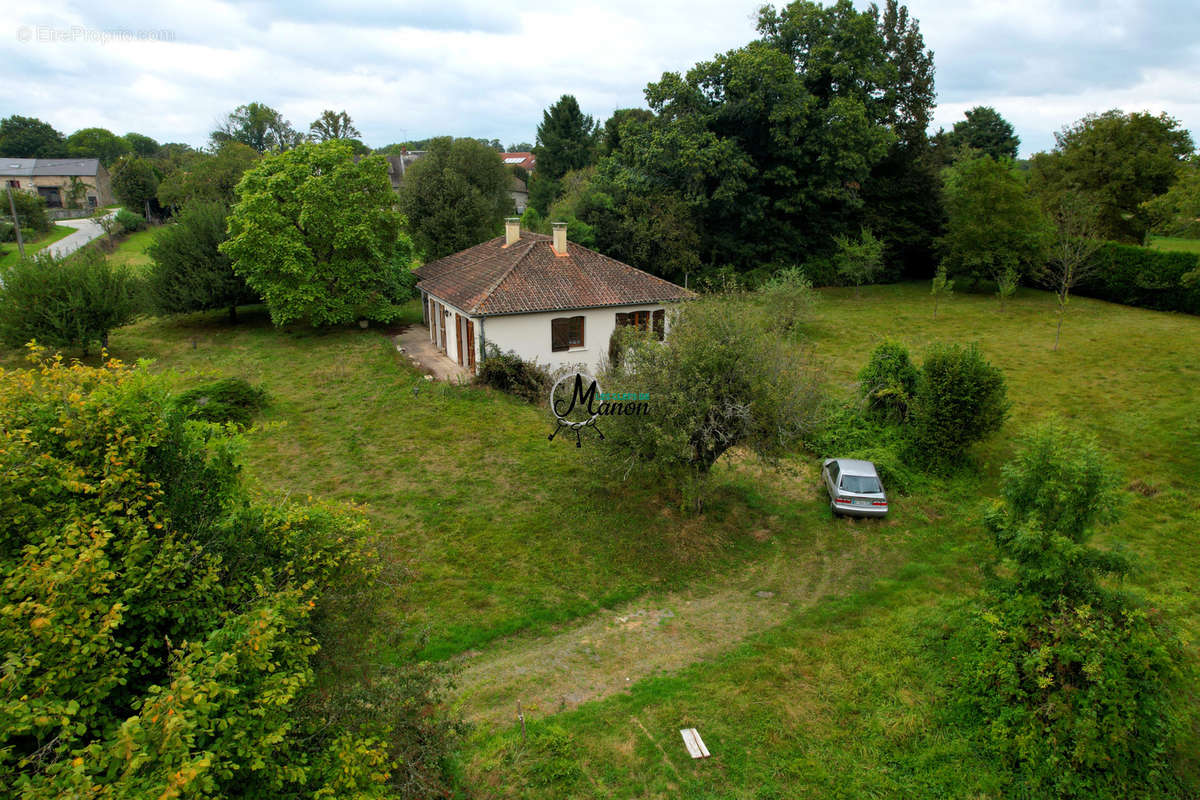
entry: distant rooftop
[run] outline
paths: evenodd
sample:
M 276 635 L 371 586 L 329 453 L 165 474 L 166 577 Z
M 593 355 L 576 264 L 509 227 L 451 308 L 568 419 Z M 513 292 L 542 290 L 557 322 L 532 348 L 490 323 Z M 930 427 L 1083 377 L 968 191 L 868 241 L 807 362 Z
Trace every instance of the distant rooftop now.
M 96 176 L 100 167 L 99 160 L 94 158 L 58 159 L 32 159 L 0 158 L 0 176 L 18 177 L 45 176 Z

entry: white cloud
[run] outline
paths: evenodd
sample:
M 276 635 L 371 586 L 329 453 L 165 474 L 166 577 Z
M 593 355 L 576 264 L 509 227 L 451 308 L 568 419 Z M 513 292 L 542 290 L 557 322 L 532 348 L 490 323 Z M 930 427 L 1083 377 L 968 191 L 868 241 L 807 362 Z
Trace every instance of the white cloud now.
M 531 141 L 543 109 L 565 93 L 575 93 L 585 111 L 604 119 L 614 108 L 642 104 L 645 84 L 753 39 L 756 1 L 706 2 L 625 0 L 510 6 L 477 0 L 417 0 L 399 3 L 347 0 L 334 6 L 303 1 L 286 5 L 199 0 L 181 4 L 133 0 L 103 9 L 80 1 L 51 8 L 0 0 L 0 15 L 12 29 L 0 32 L 0 52 L 7 78 L 0 87 L 0 115 L 17 113 L 44 118 L 65 132 L 92 125 L 144 132 L 159 139 L 203 144 L 215 121 L 238 105 L 255 99 L 277 107 L 301 129 L 323 109 L 348 110 L 370 145 L 443 133 Z M 1200 132 L 1194 77 L 1200 70 L 1200 21 L 1191 2 L 1160 0 L 1012 0 L 913 0 L 909 5 L 935 55 L 940 104 L 934 124 L 949 127 L 969 106 L 992 105 L 1015 124 L 1026 152 L 1051 146 L 1054 132 L 1088 112 L 1113 108 L 1166 110 Z M 21 26 L 57 30 L 170 32 L 173 41 L 17 41 Z

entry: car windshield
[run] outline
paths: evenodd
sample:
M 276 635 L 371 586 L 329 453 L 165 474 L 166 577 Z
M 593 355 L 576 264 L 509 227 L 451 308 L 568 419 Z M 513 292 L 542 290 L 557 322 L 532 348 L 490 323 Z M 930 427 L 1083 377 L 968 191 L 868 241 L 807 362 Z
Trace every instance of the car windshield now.
M 843 475 L 841 483 L 841 488 L 849 492 L 866 494 L 873 493 L 878 493 L 882 491 L 879 481 L 875 477 L 867 476 Z

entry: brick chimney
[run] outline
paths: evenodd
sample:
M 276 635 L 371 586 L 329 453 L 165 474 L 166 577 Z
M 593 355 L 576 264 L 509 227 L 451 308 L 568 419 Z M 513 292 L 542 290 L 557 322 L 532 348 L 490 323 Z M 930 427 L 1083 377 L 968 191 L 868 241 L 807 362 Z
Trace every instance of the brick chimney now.
M 520 219 L 516 217 L 505 218 L 505 233 L 506 237 L 505 248 L 520 240 Z
M 563 257 L 568 256 L 567 241 L 567 222 L 552 222 L 553 236 L 553 246 L 556 256 Z

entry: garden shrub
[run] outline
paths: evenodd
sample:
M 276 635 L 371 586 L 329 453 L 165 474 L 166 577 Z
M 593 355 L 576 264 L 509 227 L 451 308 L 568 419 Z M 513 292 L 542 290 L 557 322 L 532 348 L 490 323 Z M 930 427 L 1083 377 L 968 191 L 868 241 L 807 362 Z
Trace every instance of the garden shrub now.
M 138 280 L 127 268 L 110 264 L 103 254 L 89 246 L 61 260 L 43 252 L 0 268 L 0 341 L 9 346 L 20 346 L 34 340 L 56 348 L 77 347 L 86 355 L 93 344 L 106 346 L 109 331 L 133 321 L 140 309 L 141 288 Z
M 176 398 L 176 402 L 189 417 L 217 423 L 231 423 L 248 426 L 253 416 L 268 404 L 266 391 L 252 385 L 242 378 L 223 378 L 184 392 Z
M 45 201 L 39 195 L 23 191 L 15 191 L 12 196 L 18 217 L 24 234 L 26 227 L 41 232 L 49 232 L 53 226 L 46 209 Z M 12 223 L 11 211 L 7 197 L 0 194 L 0 217 Z
M 1009 407 L 1003 373 L 984 358 L 976 345 L 936 344 L 929 350 L 923 362 L 910 412 L 910 453 L 913 461 L 935 471 L 945 471 L 964 462 L 971 445 L 998 431 L 1005 421 Z
M 1093 257 L 1093 266 L 1089 268 L 1089 279 L 1075 289 L 1078 294 L 1124 304 L 1159 310 L 1178 311 L 1200 315 L 1200 285 L 1184 280 L 1185 276 L 1200 269 L 1200 254 L 1162 250 L 1105 242 Z
M 543 403 L 547 398 L 550 387 L 550 378 L 546 370 L 536 363 L 523 360 L 513 351 L 500 351 L 496 345 L 488 342 L 485 347 L 485 357 L 481 363 L 477 380 L 483 384 L 516 396 L 533 403 Z
M 916 391 L 920 372 L 912 363 L 906 348 L 898 342 L 886 339 L 874 349 L 867 364 L 858 375 L 860 390 L 869 411 L 884 420 L 899 423 L 907 419 L 912 399 Z
M 142 230 L 146 227 L 146 219 L 141 215 L 121 207 L 115 214 L 115 219 L 117 223 L 125 232 L 130 233 Z
M 809 320 L 817 299 L 811 282 L 803 270 L 797 267 L 787 267 L 778 270 L 772 275 L 756 290 L 756 294 L 771 314 L 773 325 L 782 331 L 791 332 Z
M 920 473 L 905 461 L 907 457 L 903 428 L 878 416 L 867 413 L 855 403 L 830 403 L 822 410 L 820 426 L 805 438 L 806 447 L 821 458 L 846 458 L 866 460 L 873 462 L 888 493 L 907 495 L 920 488 L 924 481 Z
M 1118 552 L 1099 550 L 1087 544 L 1098 523 L 1114 520 L 1117 479 L 1092 441 L 1052 424 L 1032 432 L 1013 461 L 1003 468 L 1003 499 L 985 515 L 999 558 L 989 569 L 990 583 L 962 636 L 961 677 L 957 691 L 964 708 L 980 725 L 980 736 L 1011 770 L 1018 796 L 1106 798 L 1188 796 L 1172 774 L 1169 759 L 1182 719 L 1181 704 L 1174 696 L 1186 669 L 1180 645 L 1158 614 L 1127 594 L 1107 588 L 1102 580 L 1127 574 L 1131 562 Z
M 399 658 L 396 667 L 376 670 L 362 653 L 386 626 L 377 624 L 386 586 L 361 513 L 330 505 L 256 505 L 241 485 L 236 439 L 214 428 L 194 424 L 169 396 L 170 378 L 112 361 L 99 369 L 47 359 L 38 350 L 33 370 L 0 370 L 0 502 L 7 524 L 0 528 L 0 651 L 6 655 L 0 694 L 0 784 L 23 797 L 430 797 L 447 792 L 440 764 L 457 729 L 440 710 L 434 672 Z

